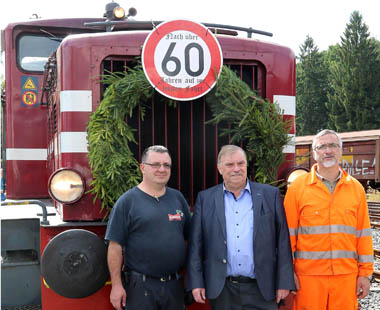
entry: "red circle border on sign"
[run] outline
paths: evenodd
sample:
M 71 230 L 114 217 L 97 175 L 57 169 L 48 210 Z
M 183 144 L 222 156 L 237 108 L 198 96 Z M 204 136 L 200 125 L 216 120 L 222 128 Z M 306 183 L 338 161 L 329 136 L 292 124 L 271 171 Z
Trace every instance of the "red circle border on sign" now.
M 152 86 L 160 93 L 172 99 L 179 100 L 189 100 L 196 99 L 204 95 L 210 91 L 216 83 L 222 67 L 223 58 L 220 46 L 217 40 L 210 30 L 200 24 L 185 20 L 176 20 L 167 22 L 161 24 L 149 34 L 145 41 L 142 53 L 142 61 L 144 70 L 147 77 Z M 170 96 L 162 89 L 165 87 L 172 88 L 175 87 L 163 81 L 155 68 L 154 57 L 155 50 L 160 40 L 170 32 L 182 30 L 191 32 L 199 36 L 206 44 L 209 49 L 211 57 L 211 62 L 210 69 L 203 81 L 198 84 L 188 88 L 178 88 L 177 92 Z M 200 84 L 204 84 L 209 88 L 205 91 L 200 92 L 196 90 Z M 218 71 L 214 73 L 214 67 Z M 172 29 L 174 25 L 176 29 Z
M 37 101 L 37 94 L 33 91 L 27 91 L 22 94 L 22 100 L 23 104 L 25 104 L 27 106 L 32 106 L 36 105 Z M 29 103 L 29 101 L 25 99 L 27 95 L 31 95 L 33 99 L 32 103 Z

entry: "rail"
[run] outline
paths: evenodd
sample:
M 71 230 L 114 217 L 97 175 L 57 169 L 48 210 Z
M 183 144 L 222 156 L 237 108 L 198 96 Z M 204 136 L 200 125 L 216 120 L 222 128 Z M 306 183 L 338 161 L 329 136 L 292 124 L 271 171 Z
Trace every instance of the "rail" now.
M 373 274 L 373 278 L 378 282 L 380 282 L 380 271 L 378 270 L 374 270 Z M 376 258 L 380 258 L 380 249 L 374 248 L 374 256 L 375 260 Z
M 373 202 L 369 201 L 368 204 L 368 209 L 369 215 L 371 222 L 372 225 L 378 228 L 380 228 L 380 202 Z
M 376 249 L 375 247 L 374 252 L 374 256 L 378 258 L 380 258 L 380 249 Z
M 380 271 L 376 270 L 374 270 L 373 274 L 373 278 L 378 282 L 380 282 Z
M 380 202 L 378 202 L 368 201 L 368 210 L 372 228 L 376 229 L 380 229 Z M 380 282 L 380 270 L 374 270 L 373 275 L 374 280 L 378 282 Z M 376 248 L 374 248 L 374 256 L 375 260 L 380 258 L 380 249 Z

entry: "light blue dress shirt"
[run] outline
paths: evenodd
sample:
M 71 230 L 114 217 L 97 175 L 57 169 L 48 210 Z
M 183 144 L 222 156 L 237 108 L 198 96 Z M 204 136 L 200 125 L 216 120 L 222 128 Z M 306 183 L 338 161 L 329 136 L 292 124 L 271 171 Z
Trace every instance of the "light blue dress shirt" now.
M 253 240 L 253 227 L 254 223 L 253 218 L 253 204 L 249 182 L 247 181 L 245 188 L 241 192 L 239 197 L 235 197 L 232 192 L 228 191 L 223 184 L 225 209 L 227 241 L 227 276 L 243 276 L 255 278 L 254 265 Z

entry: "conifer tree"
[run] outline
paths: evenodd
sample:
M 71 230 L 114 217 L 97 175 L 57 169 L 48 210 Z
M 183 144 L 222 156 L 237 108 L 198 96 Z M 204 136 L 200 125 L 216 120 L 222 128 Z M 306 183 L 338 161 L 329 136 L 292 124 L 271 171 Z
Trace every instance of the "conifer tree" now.
M 328 96 L 329 127 L 340 132 L 380 128 L 380 61 L 378 48 L 375 40 L 369 38 L 370 34 L 367 25 L 362 21 L 362 16 L 357 10 L 351 14 L 350 21 L 347 25 L 340 44 L 335 51 L 336 55 L 335 60 L 330 62 L 330 68 L 331 72 L 330 77 L 331 92 Z
M 328 67 L 324 60 L 323 53 L 318 51 L 318 47 L 314 44 L 314 40 L 308 35 L 300 49 L 299 60 L 297 64 L 297 74 L 296 93 L 297 97 L 296 114 L 296 125 L 297 135 L 311 135 L 315 134 L 320 130 L 326 128 L 328 119 L 326 106 L 327 98 L 328 78 L 327 80 L 328 71 Z

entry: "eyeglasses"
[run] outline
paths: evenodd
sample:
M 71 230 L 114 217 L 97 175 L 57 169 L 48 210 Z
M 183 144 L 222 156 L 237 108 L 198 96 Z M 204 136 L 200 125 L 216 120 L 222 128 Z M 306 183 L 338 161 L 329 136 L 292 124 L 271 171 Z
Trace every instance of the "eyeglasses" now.
M 143 164 L 149 165 L 150 166 L 155 169 L 160 169 L 162 165 L 164 168 L 164 169 L 168 170 L 171 169 L 171 164 L 165 163 L 162 164 L 158 163 L 150 163 L 144 162 Z
M 326 144 L 322 144 L 315 147 L 315 150 L 318 151 L 323 151 L 327 149 L 328 148 L 332 149 L 336 149 L 336 148 L 340 147 L 340 145 L 335 143 L 330 143 Z

